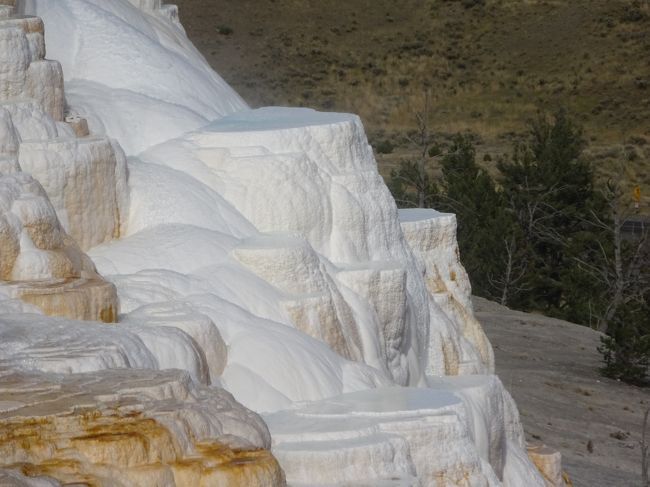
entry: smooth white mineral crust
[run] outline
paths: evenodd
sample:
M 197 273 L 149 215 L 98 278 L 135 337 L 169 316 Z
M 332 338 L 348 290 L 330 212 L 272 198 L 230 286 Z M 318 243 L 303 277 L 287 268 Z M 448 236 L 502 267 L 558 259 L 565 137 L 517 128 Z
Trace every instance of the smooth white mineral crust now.
M 274 454 L 283 466 L 289 483 L 293 482 L 314 485 L 346 485 L 350 483 L 386 480 L 395 477 L 405 479 L 416 477 L 421 485 L 452 485 L 475 486 L 500 485 L 488 481 L 496 479 L 489 465 L 481 462 L 470 437 L 463 405 L 453 394 L 425 389 L 401 388 L 384 388 L 350 394 L 307 405 L 301 408 L 264 416 L 271 432 Z
M 157 353 L 159 368 L 184 368 L 186 364 L 190 362 L 186 358 L 195 355 L 197 365 L 196 370 L 202 382 L 208 383 L 217 382 L 218 378 L 222 374 L 227 362 L 227 347 L 214 322 L 207 316 L 196 312 L 192 307 L 182 302 L 174 302 L 170 301 L 141 307 L 136 311 L 130 314 L 128 319 L 137 325 L 132 330 L 146 343 L 154 340 L 161 329 L 178 329 L 184 333 L 170 336 L 172 342 L 161 352 Z M 188 354 L 179 357 L 177 343 L 183 341 L 189 345 Z M 151 339 L 143 332 L 144 326 L 152 329 Z M 185 335 L 191 337 L 193 341 L 186 340 Z
M 15 6 L 11 5 L 0 4 L 0 19 L 5 19 L 10 17 L 14 12 L 14 7 Z
M 105 138 L 93 137 L 77 138 L 73 128 L 65 123 L 57 122 L 44 112 L 40 103 L 36 100 L 0 102 L 0 161 L 0 174 L 10 174 L 22 171 L 29 173 L 41 183 L 56 211 L 59 220 L 65 229 L 84 250 L 117 237 L 126 230 L 126 225 L 123 216 L 127 214 L 128 198 L 126 158 L 118 144 Z
M 390 366 L 385 362 L 379 366 L 400 383 L 417 385 L 423 378 L 429 322 L 429 301 L 424 283 L 418 276 L 415 259 L 402 236 L 395 205 L 379 175 L 358 117 L 342 114 L 327 114 L 305 109 L 270 108 L 248 111 L 223 118 L 203 130 L 153 148 L 140 155 L 144 161 L 167 166 L 195 177 L 221 195 L 260 231 L 301 234 L 323 261 L 328 263 L 332 281 L 336 283 L 337 266 L 344 268 L 349 264 L 394 261 L 405 270 L 406 282 L 403 311 L 406 330 L 406 340 L 382 340 L 400 348 L 392 352 Z M 376 358 L 386 354 L 377 336 L 377 325 L 368 314 L 367 296 L 358 296 L 343 284 L 338 288 L 357 319 L 360 338 L 370 335 L 376 339 L 365 340 L 363 354 L 371 365 L 378 366 Z M 284 150 L 296 152 L 271 153 L 279 150 L 278 141 L 286 141 Z
M 161 16 L 166 19 L 174 23 L 179 29 L 183 29 L 179 19 L 178 7 L 173 4 L 166 4 L 161 1 L 163 0 L 129 0 L 133 5 L 143 10 L 148 11 Z
M 509 418 L 508 396 L 495 376 L 467 376 L 430 379 L 430 389 L 386 388 L 348 394 L 265 416 L 273 441 L 273 451 L 283 467 L 289 482 L 301 485 L 345 485 L 356 482 L 379 482 L 396 477 L 406 481 L 413 478 L 419 479 L 406 485 L 544 487 L 544 482 L 518 443 L 521 426 L 517 418 Z
M 372 323 L 371 334 L 368 329 L 363 330 L 366 345 L 363 349 L 372 351 L 373 355 L 366 353 L 368 363 L 379 368 L 388 370 L 390 374 L 397 383 L 403 384 L 408 382 L 408 363 L 400 352 L 403 347 L 403 341 L 407 331 L 407 320 L 408 316 L 407 303 L 406 274 L 405 269 L 397 263 L 385 262 L 370 263 L 344 267 L 336 275 L 339 281 L 367 302 L 367 320 Z M 378 338 L 379 342 L 378 346 L 371 343 Z M 375 356 L 379 357 L 379 363 L 375 365 Z
M 490 464 L 498 478 L 503 480 L 504 485 L 513 487 L 521 485 L 543 487 L 543 481 L 530 461 L 521 453 L 525 451 L 524 435 L 517 410 L 512 407 L 513 400 L 496 376 L 469 375 L 465 376 L 435 378 L 429 377 L 427 380 L 429 387 L 437 391 L 449 391 L 462 400 L 467 414 L 470 435 L 482 460 Z M 514 459 L 523 464 L 515 468 L 505 469 L 507 463 L 515 463 Z M 484 413 L 490 411 L 489 415 Z
M 0 101 L 27 99 L 35 99 L 51 118 L 59 121 L 63 120 L 65 101 L 63 87 L 63 74 L 59 62 L 44 59 L 45 53 L 43 34 L 43 22 L 37 17 L 23 17 L 11 16 L 7 18 L 0 18 Z
M 118 311 L 118 305 L 115 287 L 101 278 L 96 272 L 94 264 L 63 229 L 51 204 L 41 185 L 28 174 L 20 172 L 8 175 L 0 175 L 0 294 L 8 298 L 18 298 L 37 307 L 47 314 L 89 320 L 115 321 Z
M 363 359 L 363 349 L 352 311 L 338 290 L 332 279 L 328 274 L 325 264 L 319 260 L 318 256 L 304 239 L 283 235 L 249 238 L 232 251 L 235 259 L 284 293 L 281 305 L 292 323 L 300 330 L 326 343 L 336 352 L 346 358 L 359 361 Z
M 108 369 L 133 368 L 158 369 L 156 358 L 136 334 L 118 327 L 89 322 L 78 322 L 61 319 L 25 314 L 27 315 L 3 315 L 0 319 L 0 335 L 2 339 L 0 343 L 0 364 L 10 368 L 51 373 L 93 372 Z
M 471 296 L 471 287 L 468 276 L 460 261 L 459 249 L 456 239 L 456 216 L 452 214 L 442 213 L 429 209 L 401 209 L 399 215 L 402 229 L 409 245 L 425 270 L 424 278 L 429 292 L 444 312 L 459 329 L 463 337 L 471 343 L 479 357 L 475 358 L 479 372 L 494 373 L 494 358 L 492 348 L 480 325 L 473 315 Z
M 129 175 L 128 180 L 131 210 L 126 225 L 126 235 L 131 235 L 143 230 L 166 224 L 187 224 L 229 234 L 239 238 L 252 236 L 257 233 L 251 224 L 219 194 L 200 181 L 183 172 L 155 164 L 147 164 L 135 158 L 130 158 L 128 166 Z
M 80 1 L 22 0 L 17 11 L 40 16 L 48 27 L 45 33 L 49 56 L 61 63 L 66 81 L 66 93 L 68 104 L 89 121 L 91 132 L 104 133 L 118 140 L 128 155 L 134 155 L 146 148 L 201 126 L 219 117 L 247 108 L 245 103 L 211 68 L 185 35 L 179 24 L 161 15 L 152 15 L 150 8 L 142 9 L 126 0 L 86 0 Z M 159 12 L 171 12 L 168 8 Z M 156 7 L 155 1 L 149 7 Z
M 59 128 L 54 120 L 47 114 L 43 110 L 40 104 L 35 100 L 16 100 L 8 102 L 0 103 L 3 113 L 3 118 L 7 117 L 13 125 L 20 144 L 24 140 L 42 140 L 51 139 L 59 136 Z

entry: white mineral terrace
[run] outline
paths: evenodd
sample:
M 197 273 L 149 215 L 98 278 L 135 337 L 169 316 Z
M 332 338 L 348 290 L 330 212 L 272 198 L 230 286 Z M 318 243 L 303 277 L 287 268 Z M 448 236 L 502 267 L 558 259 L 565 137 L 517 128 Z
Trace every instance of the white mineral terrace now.
M 399 210 L 379 174 L 360 119 L 354 115 L 275 107 L 253 110 L 214 72 L 186 37 L 174 6 L 146 0 L 0 0 L 0 485 L 15 486 L 101 485 L 106 486 L 196 486 L 211 485 L 541 487 L 547 484 L 528 457 L 516 406 L 495 375 L 492 349 L 472 311 L 469 280 L 459 258 L 455 216 L 428 210 Z

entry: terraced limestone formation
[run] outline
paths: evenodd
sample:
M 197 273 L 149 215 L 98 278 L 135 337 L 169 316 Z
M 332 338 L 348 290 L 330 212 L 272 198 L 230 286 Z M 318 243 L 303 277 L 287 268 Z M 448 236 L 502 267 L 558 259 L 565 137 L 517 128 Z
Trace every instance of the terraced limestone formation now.
M 0 476 L 50 477 L 53 485 L 76 484 L 115 487 L 241 485 L 266 487 L 284 485 L 284 474 L 269 451 L 270 436 L 261 418 L 237 403 L 231 395 L 221 389 L 195 386 L 188 375 L 177 371 L 119 370 L 67 375 L 57 378 L 0 369 L 0 392 L 4 400 L 0 403 L 0 453 L 2 458 Z M 13 481 L 2 485 L 16 485 Z
M 52 106 L 61 85 L 55 76 L 39 76 L 46 99 L 23 99 L 30 66 L 42 61 L 42 32 L 11 26 L 6 38 L 22 50 L 1 55 L 18 60 L 1 74 L 3 104 L 0 113 L 0 222 L 1 228 L 0 359 L 0 475 L 20 482 L 81 483 L 96 485 L 284 485 L 283 468 L 291 485 L 414 485 L 444 487 L 543 487 L 544 480 L 527 456 L 516 407 L 494 373 L 491 349 L 472 313 L 469 284 L 458 258 L 454 217 L 433 212 L 400 213 L 383 182 L 358 116 L 279 107 L 251 110 L 206 63 L 187 38 L 170 9 L 157 1 L 19 0 L 17 12 L 44 17 L 48 54 L 58 59 L 65 82 L 65 101 L 61 115 Z M 97 320 L 119 320 L 109 327 Z
M 117 321 L 119 309 L 115 286 L 101 278 L 97 273 L 93 263 L 61 226 L 53 207 L 41 185 L 27 173 L 19 172 L 0 177 L 0 292 L 11 298 L 18 299 L 35 306 L 48 315 L 84 320 L 95 320 L 111 323 Z

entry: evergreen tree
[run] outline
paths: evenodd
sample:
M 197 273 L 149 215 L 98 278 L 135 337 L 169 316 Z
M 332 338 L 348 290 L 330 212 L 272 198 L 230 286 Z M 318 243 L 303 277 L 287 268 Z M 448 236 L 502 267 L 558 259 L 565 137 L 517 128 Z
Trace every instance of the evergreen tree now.
M 427 208 L 432 208 L 437 201 L 438 189 L 430 174 L 429 161 L 425 160 L 416 161 L 410 160 L 403 161 L 398 168 L 391 171 L 391 177 L 388 183 L 389 188 L 398 206 L 405 208 L 414 208 L 418 207 Z
M 444 190 L 439 197 L 439 209 L 456 213 L 458 224 L 458 240 L 462 258 L 471 280 L 474 293 L 479 295 L 498 299 L 505 305 L 514 288 L 516 272 L 507 273 L 508 261 L 518 267 L 521 261 L 514 254 L 508 255 L 508 250 L 515 251 L 513 243 L 520 242 L 520 236 L 517 232 L 512 215 L 507 209 L 502 195 L 498 191 L 490 175 L 476 163 L 474 147 L 470 136 L 457 135 L 442 160 L 443 182 Z
M 629 382 L 640 383 L 646 380 L 650 363 L 650 237 L 647 233 L 638 241 L 630 242 L 621 237 L 621 230 L 626 218 L 621 184 L 612 182 L 602 188 L 596 188 L 592 168 L 582 155 L 585 144 L 581 129 L 570 119 L 564 110 L 551 117 L 541 116 L 530 124 L 529 141 L 515 146 L 511 159 L 497 163 L 502 177 L 500 188 L 486 171 L 477 164 L 471 136 L 457 135 L 441 159 L 443 178 L 438 185 L 432 181 L 429 165 L 438 154 L 429 153 L 428 137 L 418 160 L 405 162 L 394 172 L 390 185 L 400 206 L 428 206 L 457 214 L 458 239 L 462 260 L 469 274 L 474 293 L 524 310 L 541 310 L 547 314 L 594 327 L 607 333 L 600 348 L 605 363 L 604 374 Z
M 587 223 L 594 213 L 602 212 L 602 202 L 594 188 L 594 175 L 589 163 L 582 156 L 585 143 L 581 129 L 570 119 L 565 111 L 559 111 L 551 118 L 541 115 L 530 124 L 529 142 L 516 146 L 510 161 L 500 161 L 498 167 L 502 175 L 504 194 L 528 245 L 527 257 L 530 262 L 525 279 L 528 292 L 522 293 L 516 305 L 522 308 L 543 310 L 552 315 L 584 322 L 584 312 L 576 312 L 593 290 L 591 282 L 578 264 L 576 256 L 587 257 L 594 249 L 590 249 L 590 237 L 594 230 Z
M 603 356 L 604 366 L 601 370 L 604 375 L 630 383 L 641 385 L 647 385 L 648 372 L 650 368 L 650 293 L 643 300 L 624 304 L 617 312 L 610 322 L 608 335 L 602 338 L 599 350 Z

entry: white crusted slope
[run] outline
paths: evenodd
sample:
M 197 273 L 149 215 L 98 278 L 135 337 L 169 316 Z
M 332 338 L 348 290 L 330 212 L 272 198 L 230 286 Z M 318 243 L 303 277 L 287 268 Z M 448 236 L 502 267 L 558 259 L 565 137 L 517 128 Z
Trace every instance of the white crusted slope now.
M 44 59 L 45 53 L 45 47 L 43 35 L 43 23 L 40 18 L 27 16 L 23 17 L 7 15 L 4 19 L 0 15 L 0 102 L 9 100 L 31 98 L 36 99 L 44 109 L 54 120 L 62 121 L 64 112 L 63 74 L 59 62 Z
M 85 0 L 81 1 L 21 0 L 18 10 L 42 17 L 47 25 L 46 38 L 50 56 L 60 61 L 66 80 L 66 95 L 69 104 L 89 121 L 91 132 L 104 133 L 118 139 L 127 154 L 135 154 L 150 146 L 198 127 L 221 116 L 247 108 L 243 101 L 209 66 L 187 38 L 177 23 L 151 11 L 159 2 L 131 2 L 124 0 Z
M 88 249 L 103 242 L 120 237 L 120 231 L 124 226 L 120 215 L 125 213 L 128 197 L 126 193 L 126 182 L 127 176 L 126 161 L 120 148 L 107 139 L 94 137 L 60 137 L 48 140 L 28 140 L 20 143 L 19 166 L 24 171 L 30 173 L 42 183 L 63 225 L 83 249 Z
M 494 357 L 492 348 L 480 324 L 474 316 L 471 299 L 471 287 L 468 276 L 460 261 L 460 255 L 456 238 L 456 215 L 438 212 L 431 209 L 401 209 L 399 213 L 400 223 L 406 239 L 417 258 L 425 270 L 424 277 L 428 291 L 449 318 L 460 327 L 461 340 L 470 342 L 473 350 L 467 351 L 467 345 L 462 342 L 459 346 L 462 353 L 456 366 L 460 370 L 494 372 Z M 473 356 L 474 351 L 479 351 L 480 363 L 473 363 L 477 357 Z
M 41 185 L 29 175 L 21 172 L 0 177 L 0 294 L 14 298 L 19 298 L 38 307 L 47 314 L 79 319 L 98 320 L 109 322 L 115 321 L 118 313 L 118 305 L 115 287 L 105 281 L 98 275 L 92 262 L 62 228 L 55 212 Z
M 496 379 L 476 376 L 444 379 L 435 390 L 407 388 L 387 388 L 350 394 L 265 416 L 273 441 L 272 451 L 281 464 L 291 485 L 414 485 L 438 487 L 452 486 L 473 487 L 544 487 L 544 482 L 529 460 L 522 459 L 521 451 L 504 420 L 500 385 Z M 491 408 L 492 415 L 485 416 L 486 406 Z
M 311 266 L 331 275 L 328 278 L 338 289 L 333 289 L 330 283 L 324 300 L 342 302 L 337 296 L 345 297 L 346 305 L 336 305 L 337 323 L 350 321 L 346 308 L 351 308 L 357 326 L 343 325 L 350 331 L 345 333 L 349 351 L 359 349 L 355 336 L 362 340 L 361 352 L 365 363 L 386 371 L 400 384 L 418 385 L 424 373 L 489 372 L 493 367 L 490 345 L 473 337 L 476 331 L 458 320 L 466 318 L 445 313 L 430 295 L 421 277 L 424 264 L 415 258 L 400 228 L 396 206 L 377 171 L 375 162 L 358 117 L 345 114 L 319 113 L 308 109 L 271 108 L 243 112 L 220 119 L 204 129 L 173 140 L 142 153 L 143 161 L 164 165 L 192 176 L 221 195 L 261 232 L 299 233 L 316 253 L 304 253 L 302 260 L 279 262 L 276 255 L 288 244 L 277 238 L 275 250 L 264 245 L 256 251 L 255 265 L 249 268 L 285 292 L 288 290 L 278 283 L 281 264 L 286 266 L 288 276 L 299 268 Z M 314 267 L 306 255 L 318 255 L 321 262 Z M 251 250 L 235 250 L 233 255 L 239 260 Z M 467 340 L 453 339 L 454 336 L 468 334 Z
M 63 121 L 51 115 L 47 99 L 16 99 L 29 87 L 28 72 L 41 54 L 42 31 L 27 32 L 35 20 L 13 27 L 0 53 L 12 62 L 0 70 L 5 102 L 0 109 L 0 185 L 0 262 L 4 279 L 46 280 L 46 296 L 52 284 L 68 289 L 98 269 L 116 288 L 123 312 L 110 308 L 115 326 L 44 316 L 26 303 L 0 298 L 0 370 L 0 461 L 1 475 L 51 476 L 61 482 L 115 485 L 283 485 L 284 479 L 268 449 L 270 445 L 294 485 L 414 485 L 442 487 L 541 487 L 541 478 L 526 457 L 517 410 L 493 372 L 492 350 L 471 310 L 469 282 L 458 258 L 454 217 L 430 211 L 399 212 L 382 179 L 358 116 L 279 107 L 250 110 L 207 64 L 187 39 L 171 8 L 156 0 L 19 0 L 16 10 L 45 17 L 49 56 L 61 59 L 69 104 Z M 258 416 L 241 408 L 220 386 L 247 407 L 266 414 L 272 431 L 272 441 Z M 62 309 L 75 309 L 75 302 L 58 301 Z M 39 76 L 45 90 L 53 77 Z
M 0 21 L 0 56 L 6 56 L 0 61 L 0 175 L 22 171 L 29 172 L 44 186 L 66 231 L 85 249 L 119 236 L 122 225 L 120 214 L 126 212 L 127 199 L 126 186 L 127 175 L 125 158 L 119 146 L 106 139 L 84 137 L 85 133 L 79 128 L 80 118 L 64 117 L 65 102 L 61 68 L 58 62 L 43 59 L 45 52 L 42 20 L 36 17 L 24 16 L 10 16 Z

